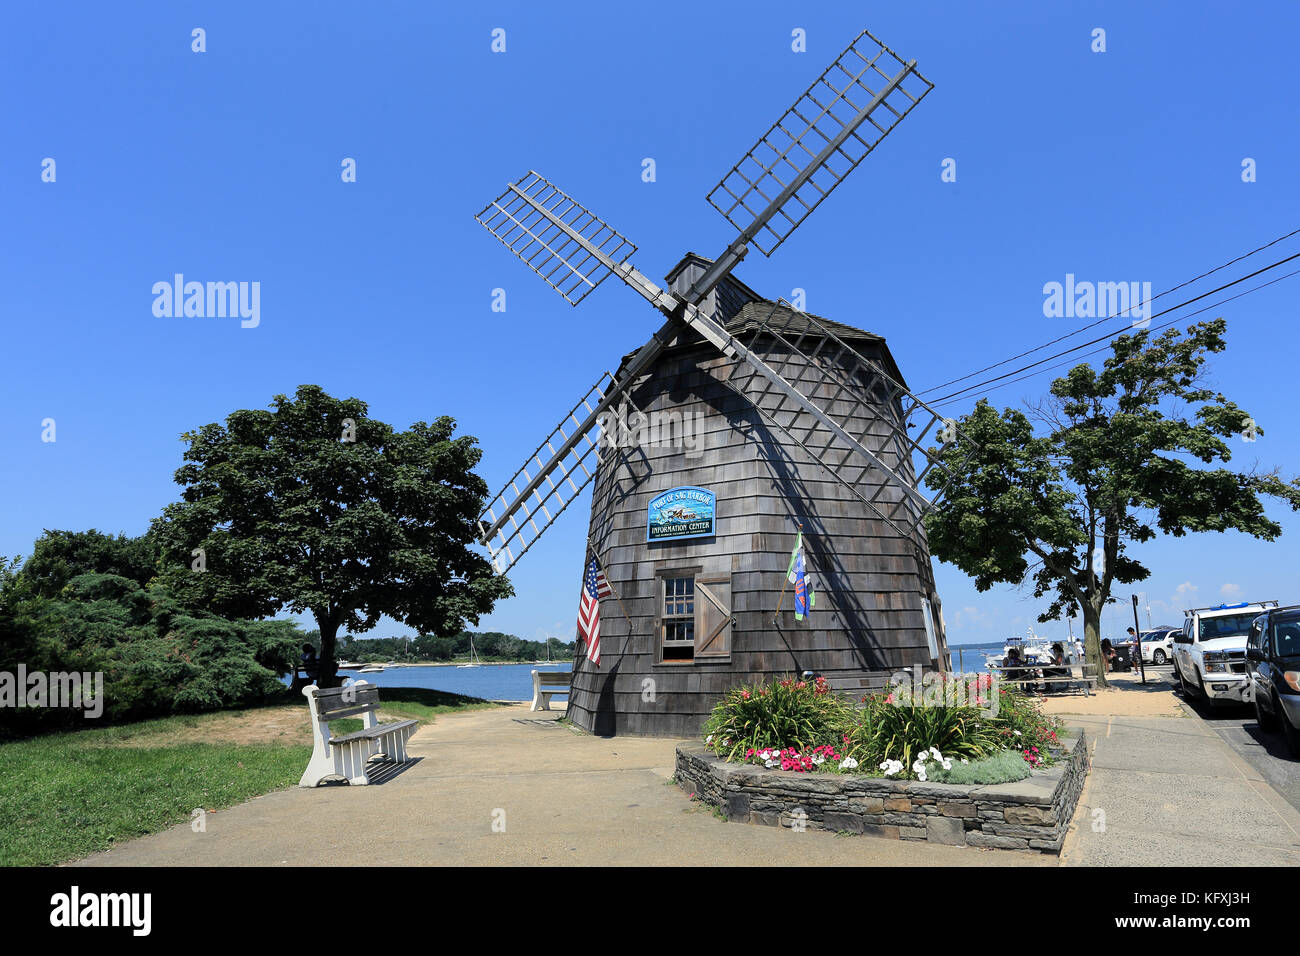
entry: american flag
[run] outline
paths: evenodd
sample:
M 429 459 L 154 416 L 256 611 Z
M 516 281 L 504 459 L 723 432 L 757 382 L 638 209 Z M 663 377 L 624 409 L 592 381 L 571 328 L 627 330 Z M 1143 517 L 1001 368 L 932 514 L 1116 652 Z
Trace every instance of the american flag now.
M 581 592 L 578 619 L 578 635 L 587 643 L 587 657 L 597 667 L 600 663 L 600 633 L 599 600 L 613 593 L 594 558 L 588 565 Z

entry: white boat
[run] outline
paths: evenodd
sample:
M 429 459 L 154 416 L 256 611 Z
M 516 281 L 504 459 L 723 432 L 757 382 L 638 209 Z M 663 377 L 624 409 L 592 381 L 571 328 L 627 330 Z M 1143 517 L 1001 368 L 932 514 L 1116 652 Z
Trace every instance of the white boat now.
M 1053 660 L 1052 641 L 1037 636 L 1030 626 L 1027 637 L 1009 637 L 1004 646 L 1002 654 L 986 654 L 986 665 L 994 665 L 1001 666 L 1004 659 L 1009 656 L 1013 648 L 1017 650 L 1025 664 L 1051 664 Z M 1068 643 L 1061 640 L 1062 645 L 1068 649 Z
M 367 673 L 378 673 L 383 672 L 384 667 L 376 664 L 369 664 L 358 669 L 358 673 L 366 674 Z
M 470 640 L 470 662 L 462 665 L 458 665 L 459 668 L 468 668 L 481 666 L 481 663 L 478 659 L 474 648 L 472 634 Z

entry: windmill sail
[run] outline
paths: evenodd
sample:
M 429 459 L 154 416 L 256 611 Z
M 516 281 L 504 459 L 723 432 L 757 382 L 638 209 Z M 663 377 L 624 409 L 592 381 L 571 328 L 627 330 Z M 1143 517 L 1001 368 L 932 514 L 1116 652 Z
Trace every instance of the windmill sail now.
M 820 451 L 827 456 L 835 446 L 886 476 L 900 503 L 868 498 L 873 507 L 902 503 L 915 523 L 928 504 L 897 460 L 892 467 L 811 399 L 697 308 L 744 257 L 751 241 L 768 256 L 932 88 L 931 82 L 864 30 L 710 193 L 709 200 L 740 232 L 703 275 L 682 294 L 666 292 L 629 263 L 637 246 L 534 170 L 512 184 L 475 217 L 492 234 L 574 306 L 612 274 L 617 276 L 669 319 L 632 358 L 616 383 L 607 375 L 589 390 L 484 510 L 480 518 L 480 534 L 499 573 L 511 568 L 592 480 L 598 455 L 599 416 L 627 390 L 687 325 L 729 357 L 739 358 L 766 383 L 757 399 L 780 395 L 774 416 L 789 402 L 816 418 L 833 437 Z M 907 437 L 904 432 L 893 441 L 901 449 Z
M 601 451 L 597 417 L 617 392 L 612 375 L 605 373 L 586 393 L 506 484 L 488 503 L 479 520 L 480 540 L 488 547 L 494 567 L 501 574 L 510 569 L 593 479 Z
M 598 217 L 534 171 L 530 171 L 522 179 L 509 185 L 505 191 L 476 216 L 477 220 L 569 302 L 575 306 L 610 274 L 613 267 L 626 261 L 638 248 Z
M 743 243 L 752 243 L 768 257 L 934 87 L 915 69 L 915 60 L 906 62 L 867 31 L 862 32 L 709 193 L 708 201 L 740 232 Z

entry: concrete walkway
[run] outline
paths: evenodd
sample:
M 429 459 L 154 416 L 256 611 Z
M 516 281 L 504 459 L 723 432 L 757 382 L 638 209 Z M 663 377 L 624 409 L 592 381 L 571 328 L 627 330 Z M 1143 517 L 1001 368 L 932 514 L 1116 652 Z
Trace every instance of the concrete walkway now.
M 1092 768 L 1062 854 L 1062 864 L 1087 866 L 1250 865 L 1300 866 L 1300 814 L 1190 709 L 1178 702 L 1185 717 L 1065 716 L 1067 723 L 1085 728 L 1095 747 Z
M 187 823 L 80 861 L 84 865 L 546 865 L 956 865 L 1053 866 L 1056 857 L 1021 852 L 948 847 L 886 839 L 725 823 L 670 784 L 676 740 L 637 738 L 594 739 L 529 712 L 526 705 L 441 717 L 411 738 L 410 754 L 422 759 L 387 781 L 367 787 L 332 786 L 275 792 L 208 817 L 205 833 L 194 833 Z M 504 832 L 492 831 L 504 819 Z
M 84 865 L 658 865 L 901 865 L 1054 866 L 1059 860 L 1050 855 L 972 848 L 725 823 L 670 784 L 677 740 L 589 737 L 519 705 L 441 717 L 411 738 L 410 752 L 419 762 L 370 787 L 332 786 L 276 792 L 209 816 L 205 833 L 194 833 L 187 823 L 80 861 Z M 1300 815 L 1189 709 L 1184 717 L 1066 715 L 1068 724 L 1085 728 L 1094 744 L 1093 767 L 1059 862 L 1068 865 L 1141 865 L 1300 864 Z

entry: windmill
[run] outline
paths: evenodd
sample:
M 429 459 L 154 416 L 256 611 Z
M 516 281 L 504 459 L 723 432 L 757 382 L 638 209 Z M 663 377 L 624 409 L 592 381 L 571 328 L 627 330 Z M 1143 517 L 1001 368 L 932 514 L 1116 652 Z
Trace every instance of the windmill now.
M 612 274 L 648 301 L 666 319 L 643 345 L 596 381 L 485 507 L 479 521 L 480 535 L 499 574 L 511 569 L 594 480 L 590 548 L 623 550 L 622 556 L 601 555 L 607 575 L 634 611 L 603 615 L 607 636 L 623 638 L 623 659 L 603 673 L 585 665 L 576 668 L 571 711 L 587 729 L 651 733 L 695 732 L 710 697 L 740 679 L 815 663 L 820 671 L 862 675 L 862 686 L 875 686 L 894 667 L 915 662 L 941 667 L 946 652 L 921 519 L 940 497 L 921 493 L 944 451 L 958 437 L 955 426 L 909 392 L 879 336 L 810 315 L 783 301 L 764 301 L 731 274 L 752 247 L 769 256 L 934 87 L 917 69 L 864 30 L 711 190 L 706 199 L 738 232 L 715 260 L 689 255 L 671 272 L 666 290 L 630 264 L 636 245 L 552 183 L 533 170 L 510 185 L 475 218 L 574 307 Z M 791 516 L 766 506 L 740 506 L 754 530 L 745 543 L 724 528 L 725 497 L 713 533 L 686 540 L 638 541 L 636 523 L 645 496 L 696 483 L 680 480 L 705 467 L 716 482 L 746 469 L 730 451 L 704 466 L 620 444 L 602 429 L 611 409 L 665 401 L 656 385 L 669 366 L 685 373 L 713 419 L 724 414 L 740 443 L 762 443 L 769 451 L 754 454 L 776 469 L 801 515 L 862 525 L 864 540 L 882 540 L 875 564 L 899 575 L 897 549 L 916 564 L 896 586 L 922 597 L 881 636 L 866 622 L 878 608 L 849 608 L 869 568 L 841 567 L 836 587 L 834 534 L 808 537 L 812 561 L 839 600 L 841 624 L 796 640 L 779 635 L 789 654 L 743 645 L 745 616 L 755 632 L 782 627 L 774 605 L 757 608 L 767 584 L 735 593 L 728 574 L 757 572 L 770 582 Z M 664 566 L 695 559 L 705 573 L 664 577 Z M 713 665 L 684 680 L 682 664 Z M 633 618 L 648 618 L 638 635 Z

